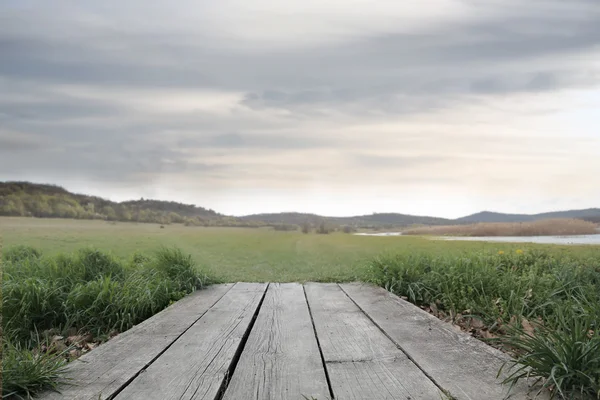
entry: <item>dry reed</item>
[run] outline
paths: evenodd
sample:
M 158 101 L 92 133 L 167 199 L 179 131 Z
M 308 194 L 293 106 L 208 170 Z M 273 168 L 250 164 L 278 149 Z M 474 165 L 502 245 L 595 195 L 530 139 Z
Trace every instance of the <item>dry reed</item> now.
M 549 219 L 529 222 L 503 223 L 481 223 L 465 225 L 456 225 L 424 227 L 409 229 L 403 232 L 403 234 L 410 235 L 464 236 L 534 236 L 567 235 L 592 234 L 597 233 L 597 225 L 591 222 L 575 219 Z

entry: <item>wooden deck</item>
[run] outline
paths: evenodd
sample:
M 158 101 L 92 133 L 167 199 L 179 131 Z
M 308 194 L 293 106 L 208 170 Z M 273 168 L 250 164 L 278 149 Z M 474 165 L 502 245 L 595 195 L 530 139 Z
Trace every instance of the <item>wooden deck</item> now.
M 75 385 L 62 387 L 60 393 L 46 393 L 40 398 L 93 400 L 104 399 L 208 399 L 212 400 L 277 399 L 370 399 L 435 400 L 442 399 L 499 400 L 505 397 L 507 388 L 499 384 L 495 375 L 505 359 L 502 353 L 465 334 L 458 332 L 429 314 L 380 288 L 361 284 L 276 284 L 239 283 L 213 286 L 189 296 L 70 364 L 69 375 Z M 523 384 L 513 390 L 510 399 L 532 399 L 536 393 Z

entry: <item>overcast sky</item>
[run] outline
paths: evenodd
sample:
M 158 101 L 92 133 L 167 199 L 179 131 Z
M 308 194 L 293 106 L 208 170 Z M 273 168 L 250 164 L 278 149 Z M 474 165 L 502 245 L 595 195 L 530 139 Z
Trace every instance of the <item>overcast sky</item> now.
M 61 1 L 0 0 L 0 180 L 25 180 L 63 185 L 67 189 L 120 200 L 143 197 L 182 201 L 237 215 L 259 212 L 297 211 L 336 215 L 390 212 L 456 217 L 478 211 L 531 212 L 600 206 L 600 0 L 271 0 L 167 1 L 149 0 Z

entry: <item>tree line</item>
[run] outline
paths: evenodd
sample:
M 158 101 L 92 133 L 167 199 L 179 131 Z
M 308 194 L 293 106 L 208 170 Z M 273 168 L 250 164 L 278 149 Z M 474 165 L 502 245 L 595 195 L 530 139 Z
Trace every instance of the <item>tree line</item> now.
M 305 233 L 327 234 L 338 230 L 348 233 L 355 231 L 354 226 L 336 224 L 321 217 L 301 214 L 292 222 L 269 220 L 261 220 L 259 215 L 254 218 L 241 218 L 223 215 L 206 208 L 175 202 L 143 199 L 121 202 L 115 202 L 98 197 L 72 193 L 58 186 L 35 184 L 27 182 L 0 182 L 0 216 L 36 217 L 41 218 L 63 218 L 147 223 L 154 223 L 165 225 L 174 223 L 189 226 L 249 227 L 253 228 L 270 227 L 278 231 L 295 231 L 300 230 Z
M 92 196 L 73 194 L 59 187 L 51 185 L 40 185 L 23 182 L 0 182 L 0 216 L 9 216 L 51 218 L 96 219 L 111 221 L 154 223 L 162 224 L 181 223 L 192 226 L 229 226 L 256 227 L 266 225 L 255 221 L 247 221 L 232 217 L 224 216 L 208 209 L 180 203 L 142 199 L 138 200 L 119 203 Z

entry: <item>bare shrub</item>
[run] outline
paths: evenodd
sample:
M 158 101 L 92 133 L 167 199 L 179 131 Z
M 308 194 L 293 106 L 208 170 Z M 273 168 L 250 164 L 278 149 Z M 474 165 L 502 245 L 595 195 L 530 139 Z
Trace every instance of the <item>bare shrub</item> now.
M 301 229 L 302 233 L 306 234 L 310 233 L 311 229 L 311 226 L 309 222 L 307 221 L 303 223 Z
M 330 226 L 324 221 L 322 221 L 318 224 L 320 225 L 317 227 L 316 233 L 321 234 L 327 234 L 331 233 L 334 229 Z
M 356 229 L 352 226 L 347 225 L 342 228 L 342 230 L 343 232 L 349 234 L 356 232 Z

